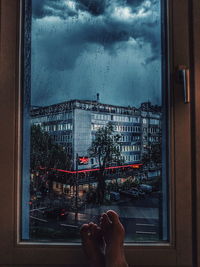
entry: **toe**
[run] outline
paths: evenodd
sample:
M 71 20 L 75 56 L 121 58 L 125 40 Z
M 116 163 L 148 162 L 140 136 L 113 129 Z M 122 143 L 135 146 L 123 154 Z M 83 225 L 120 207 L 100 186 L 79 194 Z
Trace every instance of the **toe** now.
M 96 224 L 92 224 L 91 227 L 90 226 L 92 236 L 94 236 L 95 237 L 97 233 L 97 225 Z
M 97 239 L 102 238 L 102 231 L 100 227 L 96 224 L 95 223 L 92 229 L 92 232 L 93 236 Z
M 112 223 L 119 223 L 119 218 L 118 214 L 114 211 L 112 210 L 110 210 L 106 212 L 107 215 L 109 219 Z
M 83 224 L 80 230 L 81 237 L 84 242 L 88 237 L 89 227 L 89 225 L 88 224 L 84 224 L 84 226 Z
M 102 230 L 110 226 L 111 225 L 111 221 L 109 219 L 108 215 L 105 213 L 103 213 L 101 219 L 100 225 L 102 229 Z
M 80 232 L 83 233 L 87 232 L 89 227 L 89 225 L 87 224 L 83 224 L 80 229 Z
M 92 238 L 94 235 L 94 223 L 92 222 L 91 221 L 88 225 L 88 231 L 91 235 Z

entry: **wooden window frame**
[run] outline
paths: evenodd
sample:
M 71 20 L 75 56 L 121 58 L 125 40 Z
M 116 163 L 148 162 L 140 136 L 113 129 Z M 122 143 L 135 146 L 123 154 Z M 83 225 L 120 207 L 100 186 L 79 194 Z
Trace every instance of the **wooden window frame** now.
M 0 164 L 1 176 L 0 183 L 1 223 L 0 234 L 0 264 L 4 266 L 35 266 L 39 265 L 60 266 L 84 266 L 86 261 L 80 246 L 74 245 L 67 246 L 58 244 L 19 244 L 18 240 L 19 224 L 19 204 L 20 198 L 18 193 L 20 185 L 19 175 L 20 147 L 20 119 L 21 115 L 20 104 L 20 61 L 19 57 L 20 39 L 20 0 L 0 0 L 0 112 L 1 116 L 0 147 Z M 192 167 L 191 130 L 191 118 L 192 110 L 190 104 L 184 104 L 181 86 L 177 82 L 176 76 L 177 66 L 181 64 L 190 66 L 189 48 L 190 31 L 189 17 L 190 3 L 194 3 L 193 7 L 197 8 L 192 12 L 199 16 L 199 9 L 198 0 L 169 0 L 170 11 L 169 15 L 170 21 L 169 32 L 170 40 L 169 45 L 171 53 L 169 55 L 171 64 L 169 68 L 169 78 L 171 85 L 171 96 L 170 117 L 172 122 L 170 130 L 171 140 L 171 152 L 170 159 L 171 163 L 170 204 L 170 224 L 171 240 L 168 246 L 160 243 L 154 245 L 136 244 L 132 246 L 126 246 L 126 256 L 130 266 L 162 266 L 168 267 L 177 266 L 192 267 L 194 246 L 192 239 L 192 191 Z M 200 136 L 200 120 L 199 116 L 200 100 L 200 94 L 197 90 L 194 100 L 197 108 L 193 111 L 196 115 L 196 136 Z M 200 204 L 197 204 L 196 228 L 198 232 L 198 243 L 200 238 L 200 230 L 198 224 L 200 220 Z M 200 78 L 195 75 L 194 79 L 195 88 L 199 88 Z M 200 171 L 196 171 L 197 176 L 195 180 L 200 188 Z M 196 200 L 200 203 L 199 189 L 196 189 Z M 196 150 L 196 167 L 200 160 L 199 154 Z M 199 59 L 199 46 L 195 47 L 195 52 Z M 199 71 L 195 60 L 195 74 Z M 196 144 L 199 148 L 200 139 L 196 138 Z M 196 30 L 194 37 L 200 41 Z M 200 256 L 200 242 L 197 248 Z
M 192 6 L 191 10 L 192 20 L 191 34 L 192 54 L 192 67 L 193 79 L 192 88 L 194 89 L 192 92 L 192 107 L 193 105 L 192 114 L 192 137 L 193 161 L 194 159 L 193 170 L 193 244 L 194 242 L 193 249 L 193 258 L 194 266 L 200 266 L 200 167 L 199 169 L 200 163 L 200 104 L 200 3 L 198 0 L 194 0 Z

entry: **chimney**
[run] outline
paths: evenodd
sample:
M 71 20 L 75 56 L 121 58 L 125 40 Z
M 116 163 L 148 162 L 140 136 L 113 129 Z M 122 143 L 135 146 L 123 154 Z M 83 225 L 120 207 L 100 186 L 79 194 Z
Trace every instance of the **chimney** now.
M 97 93 L 97 102 L 99 102 L 99 93 Z

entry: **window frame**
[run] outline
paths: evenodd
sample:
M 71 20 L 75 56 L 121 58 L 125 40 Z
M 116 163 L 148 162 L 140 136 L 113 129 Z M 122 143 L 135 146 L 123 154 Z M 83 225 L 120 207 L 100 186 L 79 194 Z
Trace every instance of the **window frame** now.
M 21 123 L 20 82 L 20 60 L 19 56 L 20 46 L 20 5 L 21 1 L 5 0 L 0 0 L 0 96 L 0 112 L 2 120 L 1 125 L 0 139 L 1 145 L 0 155 L 1 173 L 0 185 L 1 191 L 0 198 L 2 219 L 1 217 L 0 264 L 9 265 L 37 265 L 42 264 L 54 266 L 65 265 L 83 266 L 87 262 L 79 245 L 43 244 L 24 243 L 19 244 L 19 238 L 20 198 L 19 192 L 20 186 L 20 165 L 21 157 L 20 153 L 21 139 L 20 131 Z M 189 0 L 169 0 L 169 16 L 170 20 L 169 27 L 169 41 L 171 63 L 169 67 L 169 75 L 170 87 L 172 88 L 170 97 L 171 103 L 169 115 L 172 122 L 170 129 L 171 140 L 170 144 L 171 150 L 170 160 L 171 164 L 170 203 L 170 222 L 171 226 L 170 230 L 172 238 L 170 243 L 166 245 L 161 243 L 153 244 L 136 244 L 132 246 L 127 245 L 125 249 L 127 260 L 130 266 L 164 266 L 168 267 L 177 266 L 192 266 L 192 177 L 191 132 L 187 130 L 191 128 L 191 105 L 183 102 L 182 88 L 178 83 L 176 77 L 177 65 L 185 65 L 190 66 L 189 49 L 189 42 L 184 41 L 189 39 L 189 27 L 188 23 L 182 23 L 189 20 Z M 196 97 L 196 106 L 200 106 Z M 198 219 L 200 222 L 200 212 L 198 212 Z M 197 128 L 196 135 L 199 133 L 200 129 Z M 197 160 L 200 161 L 199 157 L 196 152 Z M 197 182 L 200 183 L 199 175 Z M 193 0 L 196 4 L 197 0 Z M 175 10 L 179 10 L 178 14 Z M 197 195 L 199 201 L 199 194 Z M 197 119 L 199 123 L 199 117 Z
M 200 266 L 200 168 L 199 170 L 200 162 L 200 155 L 199 151 L 200 145 L 200 48 L 200 4 L 198 0 L 194 0 L 191 10 L 191 14 L 193 19 L 192 22 L 191 33 L 192 33 L 191 37 L 191 41 L 193 50 L 192 58 L 193 62 L 192 66 L 193 78 L 192 88 L 194 89 L 192 92 L 193 100 L 192 105 L 193 107 L 192 112 L 193 122 L 192 126 L 193 132 L 192 130 L 193 136 L 192 142 L 193 150 L 193 161 L 194 159 L 193 168 L 193 238 L 195 245 L 193 250 L 194 264 L 196 266 Z

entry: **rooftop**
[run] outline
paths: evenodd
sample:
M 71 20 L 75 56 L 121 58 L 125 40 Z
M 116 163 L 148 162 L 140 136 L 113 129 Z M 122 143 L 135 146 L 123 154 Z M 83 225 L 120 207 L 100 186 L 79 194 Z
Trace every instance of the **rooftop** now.
M 161 107 L 159 106 L 154 106 L 149 102 L 141 103 L 141 104 L 140 108 L 133 107 L 127 106 L 121 106 L 108 104 L 100 103 L 99 101 L 83 100 L 74 99 L 74 100 L 67 101 L 47 106 L 43 106 L 39 107 L 37 106 L 32 106 L 31 109 L 31 116 L 40 116 L 52 114 L 57 114 L 65 111 L 69 111 L 75 109 L 81 109 L 94 111 L 107 113 L 111 113 L 127 115 L 140 115 L 141 109 L 142 111 L 161 112 Z

